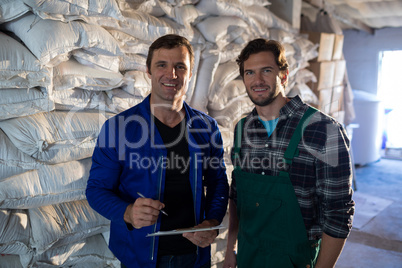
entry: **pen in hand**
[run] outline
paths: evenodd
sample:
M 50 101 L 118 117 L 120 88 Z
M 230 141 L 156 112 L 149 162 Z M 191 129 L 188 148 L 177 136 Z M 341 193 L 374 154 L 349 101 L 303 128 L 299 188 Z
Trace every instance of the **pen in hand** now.
M 137 192 L 138 195 L 143 198 L 146 198 L 144 195 L 139 192 Z M 168 216 L 168 215 L 165 211 L 161 209 L 160 212 L 161 212 L 165 215 Z

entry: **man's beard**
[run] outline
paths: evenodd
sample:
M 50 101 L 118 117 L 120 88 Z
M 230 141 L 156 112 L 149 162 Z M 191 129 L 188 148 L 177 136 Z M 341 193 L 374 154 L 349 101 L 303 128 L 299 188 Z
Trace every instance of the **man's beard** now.
M 276 99 L 279 94 L 281 85 L 277 83 L 276 86 L 275 90 L 270 92 L 268 97 L 265 98 L 261 100 L 252 99 L 254 98 L 249 94 L 249 91 L 247 91 L 247 93 L 250 99 L 255 105 L 260 106 L 266 106 L 270 104 Z M 251 89 L 250 90 L 251 92 Z

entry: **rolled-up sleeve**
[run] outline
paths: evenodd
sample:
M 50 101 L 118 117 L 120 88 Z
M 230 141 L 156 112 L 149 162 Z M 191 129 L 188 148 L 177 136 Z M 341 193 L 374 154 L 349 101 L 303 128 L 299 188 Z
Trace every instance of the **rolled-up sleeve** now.
M 317 194 L 319 198 L 320 213 L 323 215 L 323 232 L 330 236 L 337 238 L 345 238 L 349 235 L 352 225 L 355 204 L 352 198 L 353 191 L 351 186 L 353 177 L 352 166 L 349 151 L 349 140 L 344 129 L 341 125 L 335 123 L 326 125 L 327 131 L 326 130 L 327 137 L 323 153 L 316 156 L 317 188 Z

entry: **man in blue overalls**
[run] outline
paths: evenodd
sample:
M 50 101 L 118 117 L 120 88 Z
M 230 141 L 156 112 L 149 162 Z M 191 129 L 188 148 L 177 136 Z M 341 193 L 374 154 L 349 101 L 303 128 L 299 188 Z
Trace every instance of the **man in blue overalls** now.
M 334 267 L 350 231 L 354 212 L 351 184 L 352 180 L 351 165 L 349 154 L 349 142 L 344 129 L 337 121 L 304 103 L 298 96 L 291 99 L 286 97 L 284 89 L 287 83 L 289 71 L 284 49 L 280 43 L 272 40 L 257 39 L 250 42 L 242 51 L 237 61 L 248 95 L 256 108 L 236 125 L 232 162 L 235 168 L 232 175 L 229 206 L 230 213 L 228 243 L 224 267 L 266 267 L 285 268 L 289 267 L 322 268 Z M 236 239 L 238 241 L 236 257 Z

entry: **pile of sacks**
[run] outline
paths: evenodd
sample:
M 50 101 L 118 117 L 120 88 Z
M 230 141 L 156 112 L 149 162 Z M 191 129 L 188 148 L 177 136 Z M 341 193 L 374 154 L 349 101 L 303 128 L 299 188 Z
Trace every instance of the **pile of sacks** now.
M 236 122 L 253 108 L 239 75 L 235 59 L 248 41 L 258 37 L 274 39 L 284 43 L 290 67 L 289 95 L 299 94 L 308 102 L 313 103 L 317 101 L 306 85 L 315 76 L 305 69 L 309 60 L 317 56 L 317 47 L 299 34 L 296 30 L 270 12 L 268 2 L 261 0 L 185 0 L 151 0 L 147 1 L 113 0 L 88 0 L 84 1 L 62 0 L 3 0 L 0 5 L 0 262 L 2 267 L 119 267 L 120 263 L 107 248 L 109 221 L 92 210 L 86 201 L 85 190 L 91 164 L 91 155 L 102 124 L 110 117 L 141 102 L 150 92 L 150 81 L 146 74 L 146 58 L 149 45 L 160 36 L 173 33 L 185 36 L 192 44 L 196 53 L 193 74 L 186 97 L 186 103 L 216 118 L 222 131 L 227 159 L 233 138 L 233 129 Z M 227 231 L 221 233 L 213 246 L 213 264 L 222 263 Z M 227 160 L 229 174 L 232 167 Z

